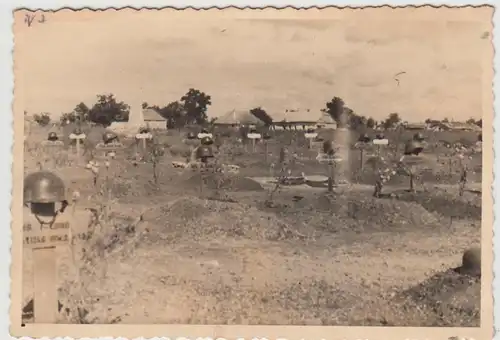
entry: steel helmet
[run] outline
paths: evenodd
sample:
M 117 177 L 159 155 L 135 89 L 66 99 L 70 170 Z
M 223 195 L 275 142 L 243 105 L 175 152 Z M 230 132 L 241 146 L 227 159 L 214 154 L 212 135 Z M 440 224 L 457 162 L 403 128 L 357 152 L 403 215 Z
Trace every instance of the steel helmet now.
M 418 132 L 419 133 L 415 133 L 413 137 L 414 140 L 419 141 L 423 141 L 425 139 L 422 133 Z
M 368 134 L 365 133 L 361 135 L 360 136 L 358 139 L 359 142 L 366 143 L 370 142 L 371 139 L 370 138 L 368 135 Z
M 139 133 L 142 134 L 149 133 L 150 131 L 150 129 L 146 127 L 142 127 L 139 129 Z
M 103 134 L 103 140 L 105 144 L 118 140 L 118 136 L 115 133 L 111 132 L 108 131 Z
M 271 136 L 268 132 L 264 132 L 262 137 L 263 137 L 264 140 L 267 140 L 271 138 Z
M 196 139 L 197 137 L 197 135 L 193 132 L 189 132 L 187 135 L 187 139 Z
M 415 140 L 409 140 L 405 145 L 404 155 L 418 155 L 423 151 L 423 147 L 421 143 Z
M 207 136 L 205 137 L 203 137 L 200 142 L 201 142 L 202 145 L 212 145 L 213 143 L 213 139 Z
M 375 138 L 379 140 L 384 139 L 385 139 L 385 135 L 383 133 L 380 133 L 376 134 Z
M 323 144 L 323 152 L 326 154 L 330 154 L 330 155 L 334 153 L 335 151 L 335 147 L 333 141 L 329 140 L 325 140 Z
M 470 274 L 475 275 L 481 274 L 481 249 L 477 247 L 471 248 L 465 251 L 462 258 L 462 265 L 461 270 L 466 273 Z
M 50 132 L 48 135 L 48 140 L 51 141 L 56 141 L 58 140 L 58 136 L 57 136 L 56 132 Z
M 82 134 L 82 130 L 78 127 L 77 127 L 73 130 L 73 134 L 78 135 Z
M 207 134 L 208 132 L 209 131 L 205 128 L 202 128 L 201 131 L 202 134 Z
M 26 176 L 24 180 L 23 199 L 25 203 L 51 203 L 60 202 L 65 200 L 65 186 L 63 180 L 52 172 L 44 171 L 40 171 L 38 172 L 32 173 Z
M 198 159 L 209 158 L 213 157 L 212 147 L 205 145 L 203 145 L 199 147 L 196 152 L 196 155 Z
M 314 133 L 315 131 L 315 129 L 313 128 L 308 128 L 306 131 L 306 133 Z

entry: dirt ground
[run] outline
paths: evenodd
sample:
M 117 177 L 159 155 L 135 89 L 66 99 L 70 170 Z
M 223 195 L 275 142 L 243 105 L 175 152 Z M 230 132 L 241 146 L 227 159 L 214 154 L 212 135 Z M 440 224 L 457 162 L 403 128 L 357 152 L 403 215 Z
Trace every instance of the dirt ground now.
M 81 199 L 77 209 L 108 207 L 109 213 L 101 215 L 102 231 L 72 249 L 80 254 L 85 248 L 85 256 L 72 260 L 71 249 L 61 249 L 59 295 L 61 304 L 60 323 L 131 323 L 252 324 L 428 326 L 479 326 L 480 294 L 480 279 L 459 274 L 453 268 L 459 267 L 464 250 L 480 243 L 481 213 L 481 196 L 474 191 L 466 191 L 463 197 L 458 196 L 458 169 L 451 169 L 445 182 L 438 152 L 426 154 L 429 170 L 414 194 L 403 190 L 409 181 L 406 177 L 398 176 L 384 189 L 391 197 L 374 199 L 369 168 L 360 171 L 355 150 L 351 152 L 351 187 L 336 193 L 327 193 L 325 188 L 308 188 L 282 187 L 269 198 L 273 186 L 245 177 L 270 176 L 270 163 L 277 162 L 277 148 L 272 146 L 266 163 L 262 145 L 255 153 L 249 150 L 233 155 L 221 148 L 224 159 L 240 166 L 239 175 L 204 175 L 205 185 L 200 190 L 201 176 L 190 170 L 172 168 L 171 161 L 182 160 L 183 146 L 173 137 L 165 136 L 166 153 L 158 165 L 158 182 L 154 182 L 152 164 L 133 164 L 130 158 L 132 141 L 123 141 L 127 148 L 112 159 L 108 175 L 103 169 L 94 187 L 92 173 L 74 161 L 70 150 L 58 154 L 66 157 L 56 171 L 67 182 L 68 192 L 79 191 Z M 32 322 L 32 271 L 30 254 L 27 250 L 24 255 L 23 293 L 25 306 L 24 322 Z M 304 158 L 293 172 L 324 176 L 325 171 L 305 148 L 297 146 Z M 37 161 L 43 158 L 34 138 L 28 141 L 25 164 L 26 172 L 35 171 Z M 480 183 L 480 170 L 472 179 Z M 101 193 L 110 187 L 110 197 Z

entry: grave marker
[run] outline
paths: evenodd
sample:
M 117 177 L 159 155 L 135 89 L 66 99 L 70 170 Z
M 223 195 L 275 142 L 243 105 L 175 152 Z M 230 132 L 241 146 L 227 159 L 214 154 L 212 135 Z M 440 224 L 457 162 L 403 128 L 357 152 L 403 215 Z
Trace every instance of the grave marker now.
M 247 137 L 252 140 L 252 147 L 254 153 L 255 151 L 255 141 L 262 138 L 261 134 L 255 132 L 251 132 L 247 134 Z
M 81 143 L 86 139 L 86 135 L 84 133 L 76 134 L 73 133 L 69 135 L 70 140 L 74 140 L 76 144 L 76 150 L 77 160 L 80 161 L 80 157 L 81 153 L 80 149 L 81 147 Z

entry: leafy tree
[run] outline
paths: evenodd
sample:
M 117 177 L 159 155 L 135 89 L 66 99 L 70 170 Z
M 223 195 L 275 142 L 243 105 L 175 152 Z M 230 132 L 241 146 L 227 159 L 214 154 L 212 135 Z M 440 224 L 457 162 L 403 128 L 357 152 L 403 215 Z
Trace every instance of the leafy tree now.
M 142 105 L 142 109 L 146 109 L 150 107 L 149 106 L 147 102 L 143 102 Z
M 193 88 L 190 88 L 188 92 L 183 96 L 182 96 L 180 101 L 183 105 L 184 109 L 186 113 L 186 124 L 197 124 L 202 125 L 207 122 L 207 110 L 211 103 L 211 97 L 203 92 Z
M 366 122 L 366 126 L 371 129 L 373 129 L 376 125 L 376 121 L 371 117 L 369 117 Z
M 89 113 L 90 109 L 82 102 L 80 102 L 73 110 L 73 111 L 78 119 L 81 121 L 88 121 L 89 119 Z
M 94 123 L 102 125 L 106 127 L 107 126 L 114 122 L 124 122 L 128 121 L 130 109 L 129 105 L 128 105 L 123 102 L 118 102 L 115 97 L 111 93 L 106 95 L 98 95 L 97 98 L 98 98 L 97 103 L 93 105 L 88 114 L 89 120 Z
M 36 123 L 41 126 L 47 126 L 51 121 L 50 115 L 49 114 L 44 112 L 45 113 L 35 114 L 34 114 L 33 118 Z
M 476 121 L 475 124 L 480 127 L 482 128 L 482 119 L 480 119 Z
M 257 107 L 255 108 L 250 110 L 250 113 L 255 117 L 260 120 L 264 123 L 266 127 L 270 127 L 268 126 L 272 125 L 273 121 L 272 117 L 263 109 L 261 107 Z
M 353 113 L 347 113 L 349 118 L 349 125 L 352 129 L 357 130 L 366 126 L 367 126 L 367 118 L 363 116 L 358 115 L 352 112 Z
M 186 123 L 186 112 L 182 103 L 176 101 L 170 103 L 166 106 L 162 108 L 155 106 L 151 107 L 159 112 L 159 114 L 167 120 L 167 127 L 171 129 L 174 128 L 182 128 Z
M 387 129 L 393 128 L 400 124 L 401 122 L 401 118 L 400 118 L 398 113 L 390 113 L 388 117 L 383 123 L 384 128 Z
M 326 108 L 321 111 L 328 113 L 337 124 L 338 127 L 346 127 L 348 122 L 348 113 L 345 109 L 345 104 L 343 100 L 338 97 L 334 97 L 332 100 L 326 103 Z

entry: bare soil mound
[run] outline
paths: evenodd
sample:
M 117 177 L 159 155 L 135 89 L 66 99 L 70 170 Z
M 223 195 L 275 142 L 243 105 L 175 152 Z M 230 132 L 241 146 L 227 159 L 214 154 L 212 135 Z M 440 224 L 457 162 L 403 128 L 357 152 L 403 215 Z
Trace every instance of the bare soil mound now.
M 264 191 L 263 187 L 257 182 L 251 179 L 241 176 L 237 175 L 223 174 L 203 174 L 195 173 L 182 183 L 189 188 L 199 188 L 203 176 L 203 182 L 205 187 L 212 190 L 224 190 L 236 192 L 243 191 Z
M 394 298 L 394 302 L 402 305 L 405 310 L 420 310 L 423 315 L 427 315 L 426 319 L 417 321 L 419 326 L 436 327 L 442 327 L 451 326 L 459 324 L 465 327 L 479 327 L 480 319 L 481 280 L 479 276 L 471 276 L 464 274 L 460 274 L 457 269 L 450 269 L 446 271 L 437 274 L 425 281 L 401 293 Z
M 285 222 L 274 214 L 266 213 L 248 205 L 209 200 L 204 200 L 194 197 L 185 197 L 176 200 L 173 204 L 166 205 L 146 215 L 145 220 L 152 226 L 148 229 L 150 234 L 148 238 L 152 241 L 170 242 L 181 239 L 200 240 L 215 238 L 219 239 L 227 237 L 260 240 L 276 240 L 301 237 L 301 233 L 296 232 Z
M 398 227 L 432 225 L 438 222 L 438 218 L 419 204 L 412 202 L 404 202 L 397 200 L 390 200 L 376 199 L 366 195 L 352 195 L 346 196 L 324 195 L 319 197 L 313 202 L 314 206 L 317 210 L 330 212 L 338 216 L 344 216 L 355 220 L 359 222 L 365 221 L 375 225 L 386 226 L 400 226 Z
M 480 196 L 469 196 L 459 197 L 458 194 L 444 191 L 445 190 L 435 189 L 431 192 L 427 192 L 419 191 L 414 193 L 408 192 L 404 192 L 398 193 L 398 200 L 410 202 L 416 202 L 427 210 L 434 212 L 446 217 L 464 218 L 473 219 L 481 219 L 482 212 Z

